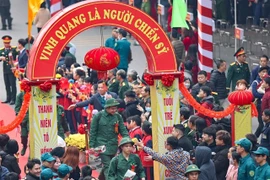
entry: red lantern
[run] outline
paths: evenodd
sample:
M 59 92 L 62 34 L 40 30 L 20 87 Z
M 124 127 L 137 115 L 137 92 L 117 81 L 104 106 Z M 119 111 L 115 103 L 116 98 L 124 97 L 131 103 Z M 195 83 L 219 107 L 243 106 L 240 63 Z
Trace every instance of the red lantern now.
M 94 70 L 98 71 L 98 79 L 105 79 L 107 75 L 107 70 L 113 69 L 117 67 L 120 62 L 120 58 L 119 55 L 114 49 L 105 47 L 99 47 L 101 48 L 97 48 L 93 49 L 86 53 L 85 57 L 84 58 L 85 64 L 90 68 Z
M 228 99 L 232 104 L 239 105 L 241 106 L 251 104 L 253 100 L 253 96 L 251 92 L 247 90 L 239 90 L 235 91 L 229 94 Z

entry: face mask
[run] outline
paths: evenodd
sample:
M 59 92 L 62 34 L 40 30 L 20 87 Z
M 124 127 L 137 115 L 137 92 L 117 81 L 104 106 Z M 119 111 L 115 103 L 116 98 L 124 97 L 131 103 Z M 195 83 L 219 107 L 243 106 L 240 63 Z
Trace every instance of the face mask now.
M 151 107 L 145 107 L 145 109 L 147 112 L 151 112 Z
M 185 87 L 188 89 L 190 87 L 190 83 L 184 83 Z

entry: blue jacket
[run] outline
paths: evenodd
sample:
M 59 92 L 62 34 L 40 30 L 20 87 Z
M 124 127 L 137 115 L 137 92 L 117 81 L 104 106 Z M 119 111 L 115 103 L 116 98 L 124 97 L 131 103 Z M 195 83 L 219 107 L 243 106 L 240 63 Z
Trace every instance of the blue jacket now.
M 25 49 L 19 54 L 18 59 L 19 67 L 21 68 L 25 68 L 27 64 L 28 60 L 28 56 Z
M 250 82 L 251 83 L 258 78 L 259 68 L 260 70 L 260 65 L 257 66 L 252 70 Z M 267 65 L 268 69 L 268 75 L 270 75 L 270 67 L 268 66 Z
M 2 166 L 0 166 L 0 170 L 1 168 L 0 173 L 0 179 L 3 180 L 6 175 L 7 173 L 8 175 L 9 171 L 6 167 Z
M 131 45 L 129 41 L 125 38 L 121 38 L 123 39 L 117 41 L 116 44 L 114 48 L 118 53 L 120 57 L 120 62 L 118 66 L 118 69 L 128 69 L 129 59 L 131 51 L 130 46 Z
M 260 99 L 260 102 L 264 94 L 262 94 L 257 91 L 257 88 L 258 84 L 262 81 L 259 77 L 251 83 L 252 93 L 254 97 L 254 98 L 258 98 L 259 101 Z

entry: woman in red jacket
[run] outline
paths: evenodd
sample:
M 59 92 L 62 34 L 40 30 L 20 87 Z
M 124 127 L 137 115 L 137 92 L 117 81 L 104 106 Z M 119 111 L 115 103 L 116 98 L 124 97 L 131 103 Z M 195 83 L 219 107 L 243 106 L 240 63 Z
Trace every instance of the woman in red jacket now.
M 154 180 L 153 177 L 154 177 L 153 172 L 153 162 L 152 157 L 147 154 L 147 153 L 142 150 L 141 152 L 140 150 L 140 158 L 142 162 L 143 168 L 144 166 L 146 176 L 146 180 Z M 152 124 L 150 122 L 146 121 L 144 121 L 142 126 L 142 130 L 144 135 L 142 141 L 144 145 L 145 146 L 151 148 L 152 148 Z

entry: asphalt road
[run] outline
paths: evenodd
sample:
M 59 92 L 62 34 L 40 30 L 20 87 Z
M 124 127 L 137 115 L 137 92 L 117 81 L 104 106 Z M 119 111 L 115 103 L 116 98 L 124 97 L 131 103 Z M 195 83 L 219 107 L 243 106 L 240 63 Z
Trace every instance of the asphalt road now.
M 28 0 L 11 0 L 11 12 L 13 19 L 13 30 L 1 31 L 0 29 L 0 36 L 7 35 L 13 36 L 12 45 L 17 45 L 18 39 L 27 37 L 27 24 L 26 26 L 27 18 L 27 6 Z M 76 52 L 77 61 L 81 64 L 83 63 L 83 59 L 86 52 L 101 45 L 100 27 L 89 29 L 81 33 L 70 41 L 74 43 L 77 49 Z M 133 61 L 130 65 L 130 69 L 134 69 L 141 75 L 146 65 L 146 58 L 144 53 L 140 46 L 133 46 L 134 40 L 130 39 L 132 46 Z M 232 63 L 234 60 L 233 53 L 234 55 L 234 48 L 230 47 L 222 47 L 218 48 L 218 46 L 214 46 L 214 54 L 215 58 L 220 58 L 226 60 L 228 64 Z M 1 71 L 0 75 L 0 86 L 1 84 L 0 93 L 0 101 L 5 101 L 6 96 L 3 78 L 3 73 Z M 111 28 L 107 28 L 103 29 L 104 39 L 106 39 L 111 36 Z M 256 58 L 248 58 L 247 60 L 252 68 L 254 62 L 257 62 Z M 32 33 L 35 37 L 37 33 L 36 27 L 33 24 Z M 253 129 L 257 128 L 256 120 L 252 122 L 254 122 Z M 214 42 L 218 41 L 218 38 L 215 34 Z M 2 63 L 0 63 L 0 72 L 2 69 Z M 19 86 L 17 90 L 19 91 Z

